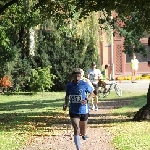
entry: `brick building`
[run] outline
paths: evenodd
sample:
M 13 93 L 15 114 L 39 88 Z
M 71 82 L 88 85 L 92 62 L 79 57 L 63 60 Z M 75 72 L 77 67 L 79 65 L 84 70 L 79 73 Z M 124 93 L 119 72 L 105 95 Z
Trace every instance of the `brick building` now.
M 107 43 L 106 33 L 103 33 L 102 36 L 104 40 L 100 42 L 100 59 L 102 67 L 103 69 L 106 63 L 109 67 L 108 69 L 107 76 L 111 78 L 115 78 L 119 76 L 126 75 L 131 75 L 131 66 L 130 62 L 132 57 L 129 57 L 127 53 L 126 55 L 123 51 L 123 44 L 124 38 L 119 36 L 120 35 L 115 35 L 115 37 L 112 37 L 112 40 L 110 45 L 107 44 Z M 137 74 L 141 74 L 148 73 L 150 74 L 150 67 L 148 67 L 148 61 L 150 61 L 150 49 L 148 45 L 148 37 L 149 36 L 145 37 L 140 40 L 143 45 L 145 45 L 145 46 L 149 52 L 149 54 L 147 58 L 143 57 L 143 55 L 141 54 L 136 54 L 136 56 L 139 61 L 139 68 Z

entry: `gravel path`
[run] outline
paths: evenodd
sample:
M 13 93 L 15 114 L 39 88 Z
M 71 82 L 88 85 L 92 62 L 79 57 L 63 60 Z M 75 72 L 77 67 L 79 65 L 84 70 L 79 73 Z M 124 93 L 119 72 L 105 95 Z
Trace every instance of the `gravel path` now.
M 140 91 L 148 93 L 147 92 L 149 87 L 150 81 L 150 80 L 139 80 L 135 81 L 138 83 L 131 83 L 131 81 L 127 80 L 125 81 L 121 81 L 123 82 L 119 83 L 120 87 L 125 91 L 138 91 L 136 92 Z

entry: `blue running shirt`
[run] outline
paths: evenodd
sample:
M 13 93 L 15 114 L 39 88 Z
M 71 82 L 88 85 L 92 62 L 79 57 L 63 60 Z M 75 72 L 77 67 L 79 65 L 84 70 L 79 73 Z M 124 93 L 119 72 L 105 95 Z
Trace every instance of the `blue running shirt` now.
M 78 84 L 76 84 L 72 82 L 68 83 L 66 87 L 66 96 L 69 96 L 70 106 L 70 113 L 73 114 L 87 114 L 89 111 L 88 103 L 83 105 L 82 106 L 81 101 L 86 99 L 87 97 L 87 93 L 91 93 L 93 90 L 93 88 L 86 82 L 82 80 L 80 80 Z

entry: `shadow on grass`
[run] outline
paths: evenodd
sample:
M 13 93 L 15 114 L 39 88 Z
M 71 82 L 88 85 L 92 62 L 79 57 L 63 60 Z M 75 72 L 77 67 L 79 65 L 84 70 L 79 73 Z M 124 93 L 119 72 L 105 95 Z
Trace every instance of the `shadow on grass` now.
M 70 124 L 70 121 L 68 113 L 62 111 L 62 105 L 64 101 L 64 99 L 56 99 L 52 100 L 34 100 L 28 101 L 30 100 L 24 101 L 26 100 L 18 101 L 13 101 L 5 103 L 1 103 L 0 112 L 1 110 L 0 117 L 0 130 L 3 131 L 8 131 L 12 129 L 18 130 L 21 131 L 23 130 L 28 131 L 33 131 L 38 129 L 42 129 L 52 127 L 58 126 L 60 127 L 64 125 L 65 124 Z M 95 124 L 95 128 L 97 124 L 109 124 L 117 122 L 127 122 L 132 120 L 124 117 L 115 117 L 118 116 L 130 114 L 128 112 L 121 114 L 113 114 L 107 113 L 108 111 L 112 109 L 116 109 L 127 105 L 132 103 L 134 101 L 144 97 L 143 95 L 141 96 L 137 96 L 126 98 L 122 98 L 111 100 L 108 99 L 103 101 L 100 101 L 99 105 L 99 109 L 105 110 L 104 109 L 109 110 L 105 113 L 100 113 L 101 111 L 100 110 L 93 114 L 90 114 L 89 120 L 88 124 Z
M 12 111 L 24 109 L 40 109 L 48 107 L 52 107 L 52 109 L 56 109 L 56 107 L 62 107 L 63 99 L 57 99 L 53 100 L 36 100 L 28 101 L 30 100 L 13 101 L 4 103 L 0 103 L 1 107 L 0 106 L 0 111 Z
M 0 104 L 1 105 L 0 110 L 0 130 L 3 131 L 9 131 L 10 129 L 21 130 L 35 130 L 40 127 L 46 128 L 44 127 L 50 127 L 57 124 L 64 124 L 69 123 L 69 118 L 67 117 L 66 116 L 65 112 L 62 111 L 62 106 L 64 102 L 64 99 L 39 100 L 38 99 L 36 100 L 26 100 L 14 101 L 14 100 L 9 102 L 3 103 Z

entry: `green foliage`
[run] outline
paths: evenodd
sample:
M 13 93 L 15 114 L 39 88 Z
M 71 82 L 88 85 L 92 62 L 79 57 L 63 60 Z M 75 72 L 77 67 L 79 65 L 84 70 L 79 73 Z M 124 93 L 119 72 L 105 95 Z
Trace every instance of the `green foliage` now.
M 29 78 L 29 82 L 28 80 L 29 87 L 32 92 L 40 92 L 49 91 L 54 84 L 53 81 L 54 78 L 55 80 L 56 76 L 50 73 L 50 68 L 52 68 L 48 66 L 48 67 L 43 68 L 43 69 L 39 67 L 38 69 L 32 69 L 31 72 L 31 76 Z
M 25 1 L 18 0 L 14 1 L 7 1 L 7 0 L 0 4 L 0 12 L 2 15 L 0 19 L 0 42 L 1 46 L 0 51 L 0 60 L 2 65 L 0 65 L 0 76 L 3 76 L 7 72 L 13 75 L 14 79 L 14 85 L 18 88 L 20 87 L 20 83 L 26 83 L 32 69 L 37 69 L 37 67 L 42 67 L 52 66 L 51 72 L 58 77 L 55 81 L 55 90 L 64 89 L 65 84 L 70 80 L 70 73 L 73 67 L 81 67 L 86 71 L 89 67 L 92 61 L 99 62 L 99 55 L 98 51 L 99 47 L 98 42 L 101 38 L 99 35 L 101 27 L 107 30 L 108 43 L 110 43 L 110 31 L 112 28 L 125 38 L 124 47 L 124 52 L 130 55 L 134 52 L 142 53 L 145 57 L 147 53 L 144 46 L 138 40 L 144 36 L 143 33 L 149 29 L 149 21 L 148 17 L 149 13 L 149 7 L 147 6 L 147 2 L 141 1 L 131 1 L 133 2 L 125 1 L 120 2 L 119 0 L 109 1 L 111 0 L 101 1 L 96 0 L 92 1 L 77 1 L 73 0 L 69 1 L 63 0 L 51 1 L 47 0 L 41 1 L 36 0 L 32 1 L 27 0 Z M 30 45 L 29 36 L 29 32 L 30 28 L 39 25 L 43 31 L 39 31 L 37 41 L 35 56 L 30 56 L 29 43 Z M 118 14 L 118 17 L 111 19 L 111 11 L 115 10 Z M 120 26 L 116 23 L 119 18 L 125 23 L 125 26 Z M 49 28 L 49 31 L 44 31 L 45 28 Z M 142 3 L 144 7 L 140 7 Z
M 145 77 L 149 76 L 149 74 L 143 74 L 140 76 Z
M 38 21 L 40 24 L 41 19 L 39 14 L 39 10 L 30 11 L 32 10 L 36 3 L 35 1 L 30 1 L 30 4 L 28 5 L 27 1 L 14 1 L 14 3 L 12 6 L 5 10 L 4 14 L 1 16 L 0 21 L 0 45 L 1 43 L 0 52 L 0 62 L 1 60 L 0 69 L 0 76 L 4 76 L 6 74 L 11 74 L 13 78 L 13 85 L 16 91 L 24 90 L 28 92 L 29 88 L 27 84 L 26 84 L 29 77 L 31 73 L 31 69 L 37 68 L 36 67 L 36 63 L 35 63 L 33 58 L 28 54 L 30 54 L 29 45 L 30 44 L 29 37 L 29 30 L 32 26 L 36 26 Z
M 94 37 L 95 31 L 93 32 L 88 29 L 94 27 L 94 25 L 89 25 L 85 24 L 83 28 L 79 30 L 78 27 L 76 30 L 76 25 L 72 20 L 73 31 L 71 31 L 75 34 L 68 34 L 70 29 L 68 28 L 63 29 L 62 27 L 58 28 L 57 29 L 51 25 L 51 27 L 53 27 L 50 31 L 44 30 L 39 30 L 37 37 L 36 48 L 34 59 L 37 64 L 37 66 L 41 66 L 44 67 L 47 65 L 51 65 L 52 67 L 51 72 L 57 76 L 57 79 L 55 79 L 55 86 L 52 87 L 53 90 L 64 90 L 65 88 L 66 83 L 71 80 L 71 76 L 72 69 L 78 67 L 82 68 L 86 71 L 90 66 L 92 61 L 97 61 L 97 63 L 99 59 L 98 57 L 97 46 L 95 40 L 93 39 Z M 84 34 L 79 36 L 78 32 L 84 32 Z M 59 19 L 57 23 L 55 20 L 55 24 L 59 24 Z
M 30 59 L 30 57 L 28 57 L 22 58 L 21 56 L 21 52 L 17 59 L 14 60 L 10 66 L 12 68 L 8 68 L 11 69 L 11 73 L 13 78 L 14 87 L 16 91 L 24 90 L 27 91 L 29 90 L 28 85 L 26 84 L 28 80 L 28 79 L 30 76 L 31 75 L 32 63 Z
M 132 11 L 128 17 L 122 16 L 115 18 L 115 23 L 116 21 L 115 28 L 120 35 L 121 36 L 125 38 L 124 41 L 124 52 L 130 55 L 130 56 L 134 53 L 139 53 L 143 54 L 144 57 L 146 57 L 148 52 L 143 44 L 141 44 L 140 40 L 143 36 L 144 37 L 145 32 L 145 28 L 140 24 L 141 19 L 143 15 L 142 14 L 138 14 L 133 12 Z M 124 24 L 125 25 L 120 26 L 119 23 L 117 26 L 117 20 L 120 19 L 121 19 Z
M 80 13 L 82 11 L 76 11 L 76 7 L 72 3 L 71 1 L 54 2 L 42 1 L 30 1 L 12 1 L 10 8 L 4 6 L 5 11 L 3 11 L 3 15 L 0 19 L 0 41 L 2 46 L 2 50 L 0 50 L 1 55 L 0 60 L 1 58 L 2 65 L 0 65 L 1 70 L 0 75 L 2 76 L 7 73 L 12 75 L 14 88 L 18 91 L 21 90 L 29 91 L 30 88 L 27 82 L 31 74 L 31 69 L 36 69 L 39 67 L 43 68 L 48 66 L 52 66 L 51 71 L 58 77 L 55 81 L 55 85 L 53 90 L 61 90 L 65 88 L 65 84 L 70 80 L 70 75 L 72 68 L 77 67 L 81 67 L 86 71 L 90 65 L 93 60 L 98 62 L 98 44 L 97 40 L 100 38 L 98 36 L 99 24 L 94 20 L 98 18 L 98 15 L 94 13 L 90 15 L 86 20 L 82 19 L 79 19 Z M 29 35 L 30 28 L 40 24 L 41 30 L 39 31 L 37 36 L 36 43 L 35 56 L 31 56 L 29 46 L 30 42 Z M 49 31 L 46 30 L 44 31 L 45 28 L 49 28 Z M 53 10 L 55 7 L 55 11 Z M 80 20 L 81 22 L 77 21 Z
M 66 83 L 71 80 L 71 75 L 72 69 L 76 67 L 80 67 L 84 69 L 86 74 L 87 69 L 90 67 L 92 61 L 94 61 L 99 62 L 98 51 L 98 45 L 99 33 L 98 35 L 99 28 L 98 21 L 94 20 L 98 18 L 98 14 L 93 12 L 89 16 L 86 20 L 82 19 L 82 21 L 78 23 L 79 13 L 80 12 L 75 12 L 74 8 L 71 8 L 71 12 L 72 11 L 74 15 L 69 20 L 69 22 L 65 22 L 61 19 L 63 18 L 57 19 L 55 17 L 51 17 L 51 19 L 47 20 L 43 26 L 41 25 L 41 29 L 37 31 L 37 33 L 35 53 L 34 59 L 38 67 L 45 67 L 49 65 L 52 66 L 51 71 L 51 72 L 57 76 L 57 79 L 55 79 L 55 84 L 52 88 L 52 90 L 64 90 L 65 88 Z M 45 27 L 49 29 L 44 29 Z
M 143 54 L 144 57 L 147 57 L 148 51 L 144 45 L 140 42 L 140 39 L 144 37 L 146 29 L 144 27 L 140 22 L 143 14 L 139 14 L 134 12 L 129 13 L 129 16 L 125 16 L 124 14 L 119 14 L 115 16 L 117 17 L 112 17 L 112 13 L 110 17 L 107 12 L 103 11 L 105 12 L 101 12 L 101 16 L 99 20 L 100 25 L 101 23 L 101 28 L 105 29 L 108 36 L 109 37 L 111 36 L 111 29 L 113 29 L 113 34 L 122 37 L 124 37 L 124 42 L 123 44 L 124 48 L 123 52 L 127 54 L 129 54 L 129 56 L 133 55 L 133 53 L 139 53 Z M 109 39 L 111 38 L 107 38 Z

